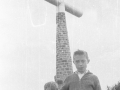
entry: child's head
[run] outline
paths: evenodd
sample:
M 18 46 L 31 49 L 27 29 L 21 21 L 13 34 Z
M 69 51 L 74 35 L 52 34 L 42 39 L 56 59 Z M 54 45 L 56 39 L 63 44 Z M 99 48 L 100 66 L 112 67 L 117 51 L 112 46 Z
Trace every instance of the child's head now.
M 80 73 L 84 73 L 86 71 L 87 65 L 88 64 L 90 60 L 89 60 L 87 52 L 82 50 L 78 50 L 74 52 L 73 58 L 73 62 L 75 65 L 77 69 Z
M 58 86 L 57 86 L 56 82 L 49 82 L 44 85 L 44 90 L 58 90 Z

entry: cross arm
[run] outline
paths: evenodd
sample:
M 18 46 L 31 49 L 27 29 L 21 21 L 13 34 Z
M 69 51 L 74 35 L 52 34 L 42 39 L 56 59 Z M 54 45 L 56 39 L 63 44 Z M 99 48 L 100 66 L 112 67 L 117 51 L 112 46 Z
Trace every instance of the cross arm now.
M 73 15 L 78 16 L 76 17 L 81 17 L 83 13 L 81 12 L 77 9 L 65 3 L 65 10 Z M 44 0 L 56 6 L 58 6 L 60 4 L 59 0 Z

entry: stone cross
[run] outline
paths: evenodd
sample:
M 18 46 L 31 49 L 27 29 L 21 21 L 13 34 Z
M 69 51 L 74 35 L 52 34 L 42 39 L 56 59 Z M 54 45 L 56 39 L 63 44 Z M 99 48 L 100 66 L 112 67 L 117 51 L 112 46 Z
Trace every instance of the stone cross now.
M 56 6 L 57 6 L 56 19 L 56 74 L 54 78 L 56 83 L 57 83 L 58 90 L 60 90 L 64 83 L 65 78 L 73 73 L 72 63 L 70 49 L 68 35 L 66 22 L 65 11 L 66 11 L 72 14 L 73 15 L 78 16 L 76 17 L 81 17 L 82 15 L 82 13 L 76 9 L 64 3 L 64 0 L 58 1 L 60 0 L 45 0 L 48 2 Z M 52 88 L 49 89 L 52 90 Z

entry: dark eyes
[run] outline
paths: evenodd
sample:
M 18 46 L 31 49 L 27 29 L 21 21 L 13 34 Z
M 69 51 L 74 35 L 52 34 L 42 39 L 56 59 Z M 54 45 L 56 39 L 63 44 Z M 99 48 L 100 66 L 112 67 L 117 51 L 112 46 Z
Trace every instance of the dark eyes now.
M 76 63 L 82 62 L 83 63 L 86 61 L 84 60 L 76 60 Z

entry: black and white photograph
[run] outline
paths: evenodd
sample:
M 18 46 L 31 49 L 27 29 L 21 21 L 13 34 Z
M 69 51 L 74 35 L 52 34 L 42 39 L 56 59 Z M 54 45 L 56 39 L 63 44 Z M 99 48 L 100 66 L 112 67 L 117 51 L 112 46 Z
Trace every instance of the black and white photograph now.
M 120 0 L 0 0 L 0 90 L 120 90 Z

